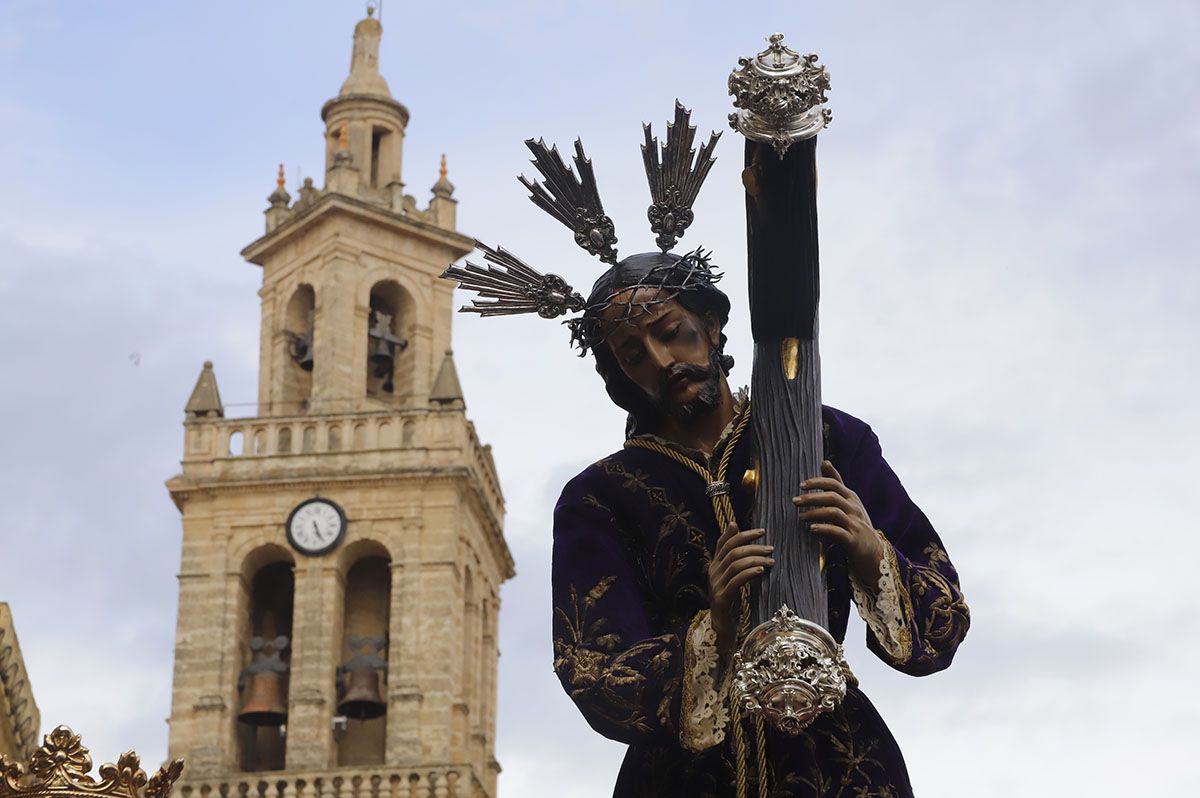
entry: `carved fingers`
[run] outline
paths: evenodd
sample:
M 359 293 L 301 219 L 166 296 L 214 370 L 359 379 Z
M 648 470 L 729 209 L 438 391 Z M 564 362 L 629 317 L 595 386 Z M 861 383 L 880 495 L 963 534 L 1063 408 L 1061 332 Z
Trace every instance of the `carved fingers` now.
M 731 523 L 723 531 L 708 570 L 712 623 L 718 638 L 718 647 L 728 651 L 733 639 L 735 623 L 734 610 L 741 587 L 773 565 L 774 561 L 771 555 L 775 547 L 756 543 L 766 532 L 762 529 L 739 530 L 736 525 Z
M 865 508 L 856 493 L 845 485 L 839 473 L 829 460 L 824 460 L 822 467 L 822 476 L 806 480 L 800 486 L 805 492 L 792 500 L 800 509 L 800 517 L 809 522 L 812 532 L 829 541 L 844 544 L 851 555 L 868 556 L 877 553 L 878 544 L 873 525 Z

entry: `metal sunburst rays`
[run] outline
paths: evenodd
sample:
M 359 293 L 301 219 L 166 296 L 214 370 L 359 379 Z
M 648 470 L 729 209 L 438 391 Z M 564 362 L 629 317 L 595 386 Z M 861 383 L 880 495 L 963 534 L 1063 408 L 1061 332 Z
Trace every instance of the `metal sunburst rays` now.
M 653 139 L 650 124 L 643 125 L 645 142 L 641 147 L 645 169 L 653 202 L 646 212 L 658 245 L 663 252 L 668 252 L 683 235 L 694 219 L 691 207 L 715 160 L 712 153 L 720 136 L 719 132 L 712 133 L 708 142 L 700 148 L 698 157 L 694 146 L 696 128 L 690 125 L 690 113 L 677 99 L 674 120 L 667 125 L 666 144 L 660 148 L 657 138 Z
M 542 139 L 525 141 L 534 156 L 533 164 L 543 177 L 543 184 L 520 175 L 519 180 L 531 193 L 531 200 L 541 208 L 574 232 L 576 244 L 606 263 L 615 264 L 617 260 L 615 228 L 611 219 L 605 214 L 590 161 L 584 153 L 581 140 L 576 140 L 574 162 L 578 175 L 564 163 L 556 147 L 547 149 Z
M 666 144 L 661 146 L 648 125 L 644 125 L 643 159 L 653 202 L 647 214 L 662 252 L 668 252 L 693 222 L 692 205 L 715 160 L 712 154 L 720 135 L 715 131 L 698 152 L 694 145 L 696 129 L 690 125 L 690 112 L 676 100 L 674 120 L 667 125 Z M 540 174 L 542 181 L 519 177 L 533 202 L 573 232 L 577 245 L 610 265 L 617 265 L 617 239 L 612 219 L 605 214 L 592 166 L 579 139 L 574 142 L 573 168 L 566 164 L 555 146 L 548 148 L 542 139 L 525 141 L 533 156 L 532 163 Z M 478 293 L 479 297 L 460 310 L 486 316 L 534 313 L 548 319 L 589 310 L 584 298 L 556 274 L 542 274 L 502 248 L 494 249 L 476 240 L 487 264 L 483 267 L 470 263 L 448 267 L 441 277 L 456 280 L 461 288 Z M 647 287 L 670 288 L 670 295 L 715 282 L 721 276 L 712 270 L 703 250 L 698 249 L 647 277 Z M 567 321 L 582 354 L 595 342 L 595 332 L 584 317 Z M 592 309 L 605 307 L 614 300 L 610 296 Z
M 586 300 L 558 275 L 542 274 L 502 248 L 494 249 L 477 240 L 474 244 L 482 251 L 488 264 L 485 268 L 466 262 L 464 267 L 451 266 L 440 276 L 458 281 L 460 287 L 475 292 L 488 301 L 472 300 L 472 305 L 460 308 L 464 312 L 474 312 L 484 317 L 536 313 L 543 318 L 552 319 L 570 312 L 578 312 L 584 309 Z

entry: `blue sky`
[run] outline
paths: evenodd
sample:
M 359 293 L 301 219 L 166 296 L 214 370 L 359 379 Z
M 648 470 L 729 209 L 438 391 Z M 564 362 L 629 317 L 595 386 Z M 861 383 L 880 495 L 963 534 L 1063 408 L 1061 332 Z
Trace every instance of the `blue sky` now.
M 919 795 L 1167 795 L 1197 774 L 1192 750 L 1200 701 L 1186 680 L 1200 663 L 1191 590 L 1198 555 L 1192 481 L 1199 472 L 1200 314 L 1200 9 L 1190 2 L 800 3 L 754 11 L 718 2 L 401 4 L 384 3 L 381 66 L 395 96 L 411 109 L 403 179 L 422 198 L 447 153 L 462 229 L 586 287 L 596 272 L 559 226 L 520 198 L 529 135 L 566 145 L 582 134 L 625 249 L 651 249 L 639 153 L 641 121 L 664 125 L 678 96 L 702 130 L 725 128 L 727 71 L 774 29 L 822 57 L 832 73 L 834 123 L 820 141 L 824 398 L 872 423 L 908 490 L 934 521 L 962 575 L 975 625 L 950 671 L 919 681 L 888 671 L 861 646 L 862 624 L 851 626 L 850 661 L 904 749 Z M 0 197 L 0 360 L 6 457 L 0 463 L 6 562 L 0 599 L 11 603 L 46 728 L 65 720 L 84 732 L 99 760 L 134 746 L 151 763 L 165 753 L 180 524 L 161 483 L 178 470 L 183 405 L 203 360 L 214 359 L 225 401 L 252 403 L 256 389 L 259 273 L 236 253 L 262 232 L 262 209 L 282 160 L 293 194 L 302 174 L 322 179 L 322 106 L 344 79 L 359 2 L 183 3 L 6 0 L 0 9 L 0 127 L 6 134 Z M 454 347 L 471 417 L 495 450 L 509 504 L 507 533 L 520 573 L 503 591 L 499 737 L 502 795 L 607 796 L 621 748 L 594 735 L 561 693 L 550 669 L 548 593 L 549 510 L 565 479 L 618 444 L 621 422 L 591 370 L 537 320 L 457 318 Z M 749 381 L 738 146 L 727 131 L 688 235 L 728 270 L 734 381 Z M 532 426 L 545 425 L 556 444 L 530 448 Z

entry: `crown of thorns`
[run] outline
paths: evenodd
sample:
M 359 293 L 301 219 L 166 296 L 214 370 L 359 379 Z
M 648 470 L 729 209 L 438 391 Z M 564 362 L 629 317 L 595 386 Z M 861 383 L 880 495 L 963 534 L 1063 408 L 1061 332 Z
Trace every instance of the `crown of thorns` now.
M 680 292 L 710 286 L 722 277 L 712 269 L 708 254 L 701 248 L 652 268 L 634 285 L 623 285 L 610 294 L 588 302 L 559 275 L 539 272 L 505 249 L 475 242 L 485 261 L 484 267 L 467 261 L 464 266 L 449 266 L 441 277 L 456 280 L 460 286 L 481 296 L 459 310 L 486 317 L 532 313 L 551 320 L 570 313 L 584 314 L 565 321 L 571 332 L 571 340 L 584 354 L 604 339 L 596 320 L 601 311 L 619 305 L 622 309 L 614 320 L 629 320 L 647 311 L 651 305 L 671 300 Z M 659 249 L 667 254 L 694 221 L 692 206 L 715 160 L 711 155 L 721 134 L 714 131 L 698 152 L 694 145 L 696 128 L 690 125 L 690 112 L 676 101 L 674 121 L 667 124 L 666 142 L 661 147 L 649 124 L 643 124 L 644 140 L 641 149 L 652 200 L 646 214 Z M 533 202 L 572 231 L 576 244 L 612 267 L 618 265 L 615 226 L 603 207 L 590 159 L 585 155 L 581 139 L 575 141 L 574 170 L 564 162 L 556 147 L 547 148 L 542 139 L 525 141 L 543 181 L 518 178 L 530 193 Z M 657 289 L 644 293 L 639 288 Z

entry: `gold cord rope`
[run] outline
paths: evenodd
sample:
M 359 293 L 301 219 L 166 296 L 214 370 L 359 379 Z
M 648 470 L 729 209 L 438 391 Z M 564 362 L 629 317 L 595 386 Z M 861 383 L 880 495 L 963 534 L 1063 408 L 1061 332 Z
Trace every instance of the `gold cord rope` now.
M 714 476 L 704 465 L 681 453 L 656 441 L 639 438 L 626 441 L 625 448 L 643 448 L 665 456 L 697 474 L 710 489 L 726 482 L 733 451 L 749 423 L 750 408 L 748 402 L 729 436 Z M 741 708 L 736 700 L 731 700 L 731 719 L 735 756 L 737 798 L 747 798 L 747 776 L 748 755 L 742 721 Z M 719 534 L 736 521 L 727 483 L 722 490 L 714 490 L 709 493 L 719 526 Z M 758 781 L 759 798 L 766 798 L 767 794 L 765 735 L 761 718 L 755 717 Z M 750 604 L 750 588 L 748 584 L 741 587 L 739 598 L 738 646 L 750 630 L 751 621 Z

